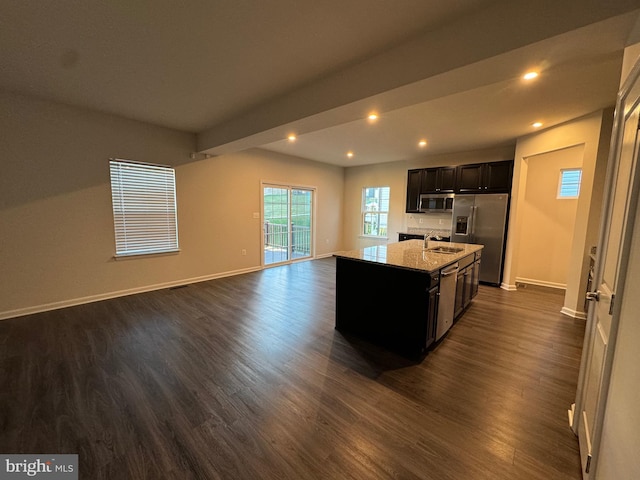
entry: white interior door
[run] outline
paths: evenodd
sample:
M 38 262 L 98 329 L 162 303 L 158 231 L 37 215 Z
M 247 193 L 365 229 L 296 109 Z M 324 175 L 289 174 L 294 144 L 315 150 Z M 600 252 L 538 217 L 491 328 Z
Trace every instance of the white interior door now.
M 631 224 L 629 218 L 635 199 L 634 184 L 638 153 L 638 116 L 639 108 L 636 102 L 626 113 L 621 143 L 617 157 L 609 160 L 615 163 L 610 168 L 610 174 L 608 206 L 601 228 L 599 251 L 596 263 L 595 283 L 597 290 L 588 294 L 591 303 L 580 377 L 581 381 L 576 400 L 576 410 L 578 417 L 574 419 L 574 426 L 577 430 L 579 440 L 584 479 L 590 479 L 596 464 L 609 380 L 612 342 L 615 338 L 615 298 L 625 271 L 625 260 L 628 256 L 627 230 Z

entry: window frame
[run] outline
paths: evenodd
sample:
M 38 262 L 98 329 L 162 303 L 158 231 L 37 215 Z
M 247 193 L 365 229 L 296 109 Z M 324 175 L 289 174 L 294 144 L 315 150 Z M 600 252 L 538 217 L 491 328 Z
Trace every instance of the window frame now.
M 177 208 L 175 170 L 172 166 L 154 164 L 129 160 L 111 158 L 109 162 L 109 166 L 115 247 L 114 259 L 174 253 L 179 252 Z
M 582 168 L 578 167 L 572 167 L 570 168 L 561 168 L 559 177 L 557 194 L 556 198 L 562 200 L 578 199 L 580 194 L 582 177 Z M 573 173 L 578 172 L 579 173 L 577 182 L 573 181 L 565 181 L 565 173 Z M 567 195 L 562 193 L 566 189 L 571 189 L 570 192 L 575 191 L 575 195 Z
M 390 207 L 390 187 L 385 185 L 386 186 L 366 186 L 362 188 L 361 207 L 361 219 L 360 236 L 364 238 L 375 238 L 384 239 L 388 238 L 389 211 Z M 367 210 L 366 205 L 367 191 L 372 189 L 378 190 L 380 191 L 379 195 L 381 205 L 383 200 L 382 190 L 387 189 L 387 210 L 378 209 L 380 210 Z M 384 233 L 380 233 L 376 234 L 366 233 L 366 227 L 367 223 L 366 219 L 367 215 L 375 215 L 378 219 L 378 232 L 382 229 L 380 218 L 382 215 L 386 215 L 386 224 Z

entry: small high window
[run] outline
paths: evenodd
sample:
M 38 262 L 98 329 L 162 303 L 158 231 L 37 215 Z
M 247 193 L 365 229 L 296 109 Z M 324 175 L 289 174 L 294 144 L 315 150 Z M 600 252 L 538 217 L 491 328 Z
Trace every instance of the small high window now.
M 388 218 L 390 191 L 390 187 L 364 187 L 362 195 L 362 234 L 366 236 L 381 237 L 387 237 Z
M 561 169 L 559 183 L 557 199 L 575 199 L 579 197 L 581 181 L 581 177 L 582 169 Z
M 116 246 L 116 256 L 126 256 L 173 252 L 178 250 L 177 215 L 175 185 L 175 171 L 171 167 L 118 160 L 110 160 L 110 171 Z

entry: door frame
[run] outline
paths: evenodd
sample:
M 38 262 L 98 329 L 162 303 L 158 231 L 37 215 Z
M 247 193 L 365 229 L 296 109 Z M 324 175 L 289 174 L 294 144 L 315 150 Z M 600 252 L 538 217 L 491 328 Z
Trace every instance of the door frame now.
M 262 180 L 260 182 L 260 223 L 259 228 L 261 252 L 261 269 L 303 261 L 311 260 L 316 258 L 316 231 L 317 195 L 317 187 L 287 182 Z M 290 255 L 288 260 L 281 262 L 265 265 L 264 248 L 264 223 L 265 219 L 264 202 L 264 188 L 269 186 L 277 188 L 298 189 L 311 191 L 311 209 L 310 256 L 298 259 L 292 259 Z M 291 249 L 291 232 L 289 232 L 289 249 Z M 291 205 L 291 200 L 289 200 L 289 208 Z
M 605 353 L 596 410 L 593 420 L 593 434 L 590 447 L 589 472 L 585 473 L 585 466 L 581 462 L 583 479 L 595 478 L 606 410 L 607 401 L 620 320 L 620 314 L 623 297 L 635 217 L 637 212 L 640 186 L 640 175 L 638 159 L 639 151 L 634 151 L 631 168 L 631 175 L 625 213 L 625 224 L 622 235 L 619 254 L 620 265 L 616 275 L 616 288 L 607 348 Z M 603 264 L 606 257 L 609 220 L 612 216 L 617 175 L 619 168 L 626 122 L 630 115 L 640 104 L 640 60 L 634 66 L 619 92 L 617 98 L 609 157 L 606 174 L 604 199 L 600 224 L 598 244 L 594 267 L 594 279 L 592 287 L 595 293 L 603 281 Z M 598 335 L 596 317 L 597 306 L 594 301 L 589 303 L 587 319 L 575 403 L 569 413 L 572 431 L 577 435 L 581 426 L 583 408 L 586 401 L 586 389 L 589 380 L 588 375 L 593 354 L 593 339 Z

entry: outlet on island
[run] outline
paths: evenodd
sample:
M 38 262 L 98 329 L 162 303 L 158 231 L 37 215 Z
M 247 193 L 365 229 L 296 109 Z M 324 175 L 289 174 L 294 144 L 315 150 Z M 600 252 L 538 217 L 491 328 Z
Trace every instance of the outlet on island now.
M 242 249 L 241 252 L 241 253 L 244 257 L 245 255 L 246 257 L 247 251 L 246 249 Z

